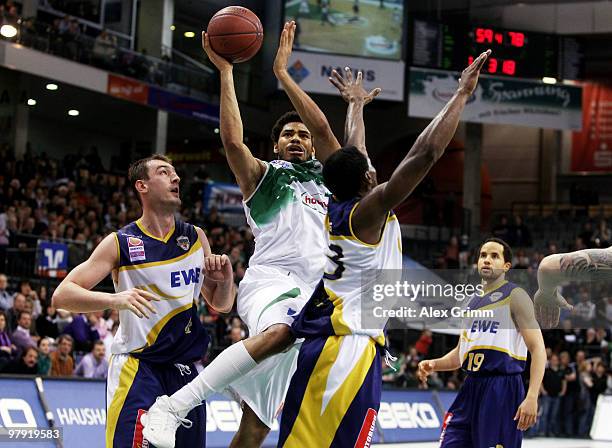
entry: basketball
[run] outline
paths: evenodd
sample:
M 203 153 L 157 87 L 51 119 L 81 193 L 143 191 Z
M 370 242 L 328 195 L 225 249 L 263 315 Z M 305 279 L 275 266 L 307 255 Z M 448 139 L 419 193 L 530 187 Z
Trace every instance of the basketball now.
M 229 6 L 218 11 L 210 20 L 207 31 L 212 49 L 218 54 L 233 63 L 245 62 L 254 56 L 260 48 L 263 40 L 263 29 L 260 21 L 256 14 L 246 8 L 239 6 Z

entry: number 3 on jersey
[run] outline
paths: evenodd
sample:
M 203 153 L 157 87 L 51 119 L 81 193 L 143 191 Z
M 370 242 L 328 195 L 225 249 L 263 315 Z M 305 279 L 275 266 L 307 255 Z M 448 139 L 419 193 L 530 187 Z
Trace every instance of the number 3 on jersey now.
M 344 256 L 342 249 L 340 246 L 334 244 L 330 244 L 329 248 L 334 254 L 334 256 L 328 256 L 328 258 L 336 264 L 336 270 L 332 273 L 324 272 L 324 278 L 328 280 L 337 280 L 341 278 L 344 271 L 345 270 L 344 263 L 341 261 Z

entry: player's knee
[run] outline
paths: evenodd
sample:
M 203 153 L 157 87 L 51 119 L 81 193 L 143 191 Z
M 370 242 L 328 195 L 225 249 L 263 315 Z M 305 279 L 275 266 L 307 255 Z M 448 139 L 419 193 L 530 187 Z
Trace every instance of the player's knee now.
M 270 327 L 263 332 L 271 347 L 273 347 L 277 352 L 281 352 L 293 344 L 295 337 L 291 331 L 290 326 L 283 324 L 278 324 Z

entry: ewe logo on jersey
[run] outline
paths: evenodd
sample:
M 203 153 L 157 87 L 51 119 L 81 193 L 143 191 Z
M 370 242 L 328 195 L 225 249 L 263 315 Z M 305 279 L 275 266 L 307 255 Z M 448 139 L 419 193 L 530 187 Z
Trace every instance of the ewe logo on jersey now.
M 327 214 L 328 203 L 328 199 L 325 195 L 317 193 L 313 195 L 306 192 L 302 193 L 302 203 L 318 213 L 325 215 Z
M 184 285 L 196 284 L 200 282 L 201 267 L 196 267 L 186 270 L 174 271 L 170 273 L 170 282 L 172 289 Z
M 128 235 L 127 239 L 129 256 L 131 262 L 138 261 L 142 261 L 146 260 L 146 256 L 145 252 L 144 243 L 142 239 Z
M 470 333 L 481 332 L 479 333 L 489 332 L 494 334 L 498 332 L 500 322 L 496 321 L 482 320 L 475 320 L 472 324 L 470 331 Z

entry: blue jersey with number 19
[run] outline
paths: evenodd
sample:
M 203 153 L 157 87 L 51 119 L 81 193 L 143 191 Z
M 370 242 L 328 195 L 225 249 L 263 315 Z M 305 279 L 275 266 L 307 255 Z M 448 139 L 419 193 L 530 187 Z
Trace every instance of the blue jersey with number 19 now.
M 393 212 L 389 212 L 379 240 L 377 244 L 369 244 L 362 241 L 354 234 L 352 222 L 353 214 L 358 206 L 360 198 L 354 198 L 348 201 L 341 202 L 330 198 L 326 225 L 328 233 L 328 245 L 326 269 L 323 278 L 306 306 L 293 325 L 294 331 L 298 337 L 341 335 L 368 335 L 381 345 L 384 344 L 384 326 L 386 321 L 379 320 L 376 328 L 365 328 L 362 319 L 362 301 L 373 298 L 362 293 L 385 276 L 380 270 L 400 270 L 402 266 L 401 232 L 397 219 Z

